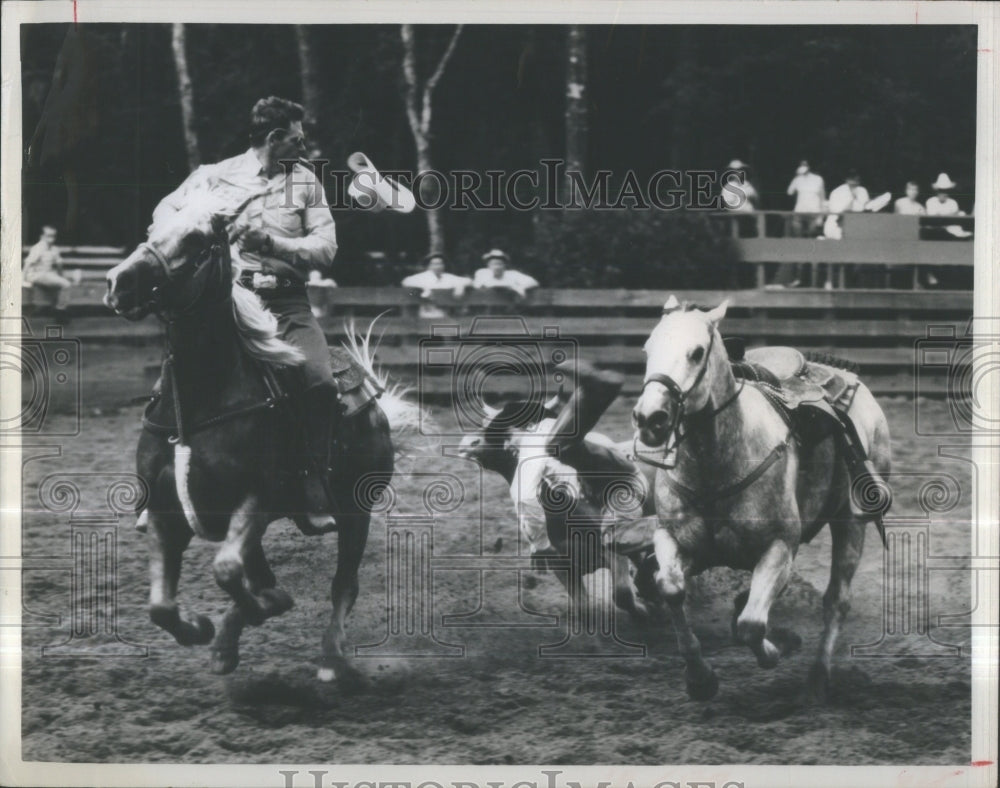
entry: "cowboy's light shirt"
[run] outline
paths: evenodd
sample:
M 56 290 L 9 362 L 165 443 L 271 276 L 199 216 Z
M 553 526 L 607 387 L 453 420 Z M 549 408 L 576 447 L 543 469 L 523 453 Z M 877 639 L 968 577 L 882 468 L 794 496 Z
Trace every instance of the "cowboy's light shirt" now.
M 230 231 L 231 238 L 248 228 L 265 231 L 273 239 L 274 253 L 268 255 L 243 251 L 238 252 L 244 271 L 265 273 L 306 281 L 310 269 L 329 270 L 337 250 L 335 224 L 327 204 L 322 184 L 313 171 L 297 162 L 288 172 L 284 168 L 271 178 L 267 178 L 263 167 L 253 148 L 244 153 L 216 163 L 199 167 L 175 191 L 163 198 L 153 213 L 153 224 L 157 222 L 163 213 L 178 211 L 193 193 L 203 188 L 221 198 L 234 210 L 249 198 L 253 197 L 236 219 Z
M 648 483 L 638 467 L 629 477 L 617 479 L 618 492 L 608 485 L 608 480 L 599 475 L 586 484 L 576 469 L 550 454 L 546 446 L 556 422 L 552 418 L 543 420 L 533 428 L 515 435 L 513 442 L 518 446 L 518 463 L 510 488 L 510 497 L 515 508 L 522 546 L 527 546 L 529 554 L 553 548 L 548 535 L 546 506 L 544 502 L 543 482 L 552 490 L 553 505 L 565 513 L 577 508 L 574 502 L 589 496 L 590 502 L 601 515 L 604 538 L 614 538 L 616 530 L 634 523 L 643 517 L 643 502 L 650 494 Z M 583 438 L 586 442 L 607 448 L 614 448 L 614 443 L 600 434 L 590 433 Z M 562 501 L 568 502 L 564 509 Z

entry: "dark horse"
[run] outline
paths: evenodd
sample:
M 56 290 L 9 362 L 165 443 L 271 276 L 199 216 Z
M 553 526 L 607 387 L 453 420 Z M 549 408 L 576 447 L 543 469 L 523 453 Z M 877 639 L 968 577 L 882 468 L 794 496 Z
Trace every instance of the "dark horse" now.
M 256 625 L 293 607 L 292 597 L 279 587 L 262 549 L 262 537 L 269 523 L 301 511 L 295 479 L 297 439 L 302 427 L 274 381 L 283 379 L 282 369 L 302 362 L 300 352 L 277 337 L 275 320 L 252 292 L 233 283 L 233 261 L 219 211 L 196 203 L 151 229 L 148 240 L 108 274 L 106 304 L 133 322 L 153 312 L 166 323 L 168 357 L 160 400 L 150 415 L 166 413 L 171 430 L 143 429 L 137 448 L 137 469 L 149 487 L 150 577 L 150 618 L 183 645 L 212 644 L 212 671 L 223 675 L 237 668 L 239 635 L 246 624 Z M 338 530 L 337 568 L 332 581 L 332 618 L 323 635 L 319 678 L 349 687 L 363 683 L 363 677 L 346 657 L 344 623 L 359 593 L 358 572 L 368 535 L 371 509 L 393 472 L 392 426 L 401 426 L 416 407 L 389 393 L 341 421 L 334 448 L 330 484 Z M 176 597 L 183 552 L 194 534 L 222 544 L 213 563 L 214 578 L 233 599 L 216 633 L 210 618 L 180 609 Z M 351 343 L 353 361 L 369 374 L 375 374 L 366 344 Z

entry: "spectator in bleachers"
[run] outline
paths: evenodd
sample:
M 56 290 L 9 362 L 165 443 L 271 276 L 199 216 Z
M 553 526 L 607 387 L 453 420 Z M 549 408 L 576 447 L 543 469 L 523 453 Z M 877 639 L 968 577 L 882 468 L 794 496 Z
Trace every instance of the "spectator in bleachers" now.
M 749 165 L 737 158 L 731 161 L 727 167 L 728 173 L 723 184 L 722 193 L 723 202 L 727 210 L 741 212 L 753 212 L 758 208 L 759 196 L 748 175 Z
M 473 282 L 476 289 L 495 288 L 504 289 L 512 291 L 521 297 L 525 296 L 528 290 L 538 287 L 539 283 L 531 276 L 509 268 L 510 257 L 502 250 L 493 248 L 481 257 L 487 266 L 476 271 Z
M 419 273 L 408 276 L 402 280 L 402 286 L 421 290 L 422 297 L 428 298 L 433 290 L 452 290 L 456 297 L 461 297 L 473 281 L 469 278 L 456 275 L 446 272 L 446 257 L 440 253 L 432 252 L 424 257 L 423 261 L 426 266 L 425 270 Z
M 811 214 L 793 216 L 788 226 L 788 236 L 812 238 L 819 233 L 822 223 L 822 217 L 817 215 L 824 211 L 826 200 L 825 180 L 819 174 L 812 172 L 808 160 L 802 160 L 787 190 L 787 194 L 796 198 L 794 209 L 795 214 Z M 796 287 L 801 283 L 801 265 L 792 263 L 779 265 L 776 277 L 776 284 L 781 286 Z
M 842 239 L 842 230 L 839 220 L 841 214 L 849 212 L 859 212 L 864 210 L 870 199 L 867 189 L 862 185 L 859 173 L 855 170 L 849 170 L 844 183 L 837 187 L 830 193 L 827 209 L 829 214 L 824 224 L 823 234 L 827 239 Z
M 22 273 L 24 284 L 29 285 L 49 296 L 57 316 L 65 319 L 69 298 L 69 292 L 74 282 L 63 275 L 63 264 L 59 249 L 56 245 L 57 231 L 55 227 L 46 224 L 42 230 L 39 240 L 30 250 L 25 260 Z
M 448 317 L 447 313 L 440 305 L 427 301 L 433 298 L 433 291 L 450 290 L 455 298 L 461 298 L 472 283 L 471 279 L 446 272 L 446 258 L 442 253 L 431 252 L 422 259 L 426 266 L 424 271 L 408 276 L 402 280 L 402 286 L 421 290 L 422 301 L 419 312 L 419 316 L 426 319 L 434 319 Z
M 908 181 L 906 185 L 906 192 L 904 196 L 895 201 L 894 210 L 895 214 L 910 215 L 925 215 L 926 211 L 923 205 L 918 201 L 919 191 L 919 184 L 915 181 Z
M 807 213 L 818 214 L 824 212 L 826 200 L 826 192 L 824 179 L 819 174 L 812 172 L 808 161 L 802 160 L 787 190 L 788 196 L 795 196 L 796 200 L 793 210 L 797 213 Z M 794 217 L 791 234 L 795 237 L 807 237 L 811 236 L 813 229 L 818 222 L 817 218 L 811 217 Z
M 950 216 L 963 215 L 957 203 L 948 193 L 957 186 L 946 173 L 941 172 L 931 187 L 936 193 L 928 199 L 926 205 L 926 211 L 928 216 Z

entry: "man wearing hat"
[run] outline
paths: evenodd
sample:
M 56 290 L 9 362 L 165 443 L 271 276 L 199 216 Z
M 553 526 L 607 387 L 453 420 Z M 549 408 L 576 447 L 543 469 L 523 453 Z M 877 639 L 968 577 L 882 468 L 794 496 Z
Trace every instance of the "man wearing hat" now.
M 926 206 L 927 216 L 947 216 L 962 215 L 957 203 L 948 193 L 957 186 L 946 173 L 941 172 L 931 187 L 936 193 L 927 200 Z
M 474 287 L 478 289 L 494 288 L 511 290 L 521 297 L 525 296 L 528 290 L 539 286 L 537 280 L 527 274 L 508 268 L 510 258 L 503 250 L 493 248 L 481 257 L 487 266 L 476 271 L 473 282 Z

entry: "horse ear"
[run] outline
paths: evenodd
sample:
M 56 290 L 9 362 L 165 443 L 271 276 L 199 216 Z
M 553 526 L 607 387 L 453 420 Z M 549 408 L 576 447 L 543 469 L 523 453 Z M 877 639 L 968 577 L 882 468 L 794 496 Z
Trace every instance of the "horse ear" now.
M 727 299 L 713 309 L 706 313 L 707 318 L 714 324 L 717 325 L 725 317 L 729 303 L 729 299 Z
M 674 294 L 671 294 L 666 302 L 664 303 L 662 313 L 665 315 L 682 308 L 678 300 Z

